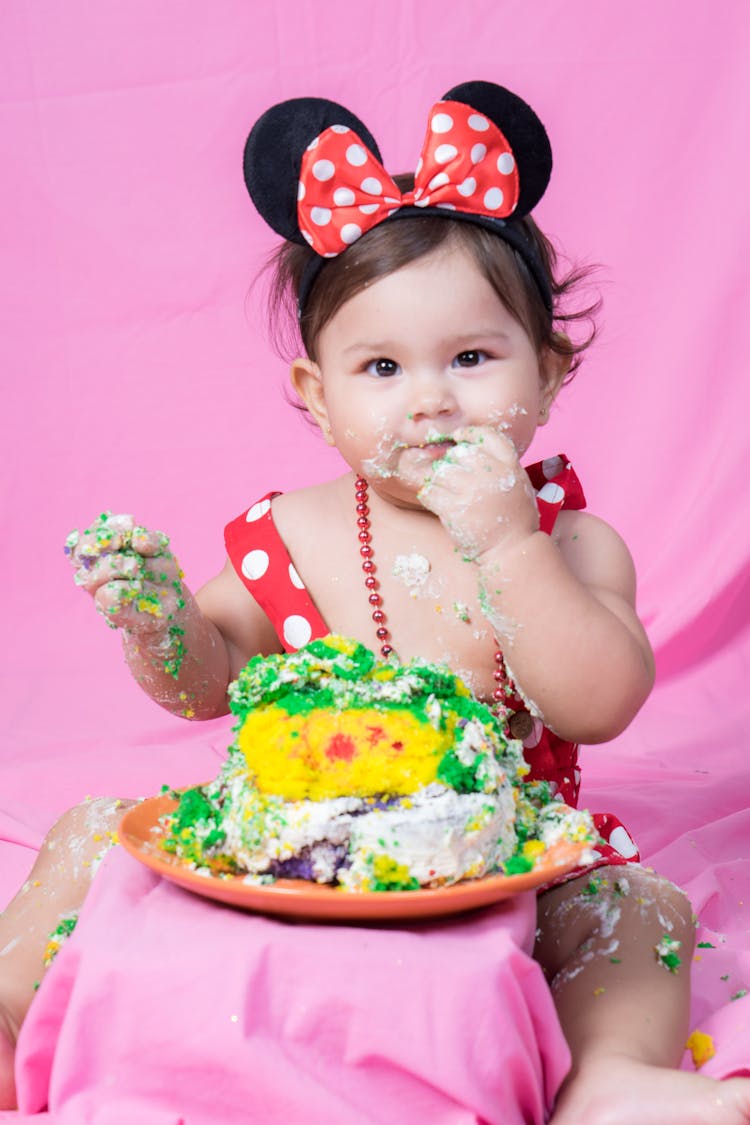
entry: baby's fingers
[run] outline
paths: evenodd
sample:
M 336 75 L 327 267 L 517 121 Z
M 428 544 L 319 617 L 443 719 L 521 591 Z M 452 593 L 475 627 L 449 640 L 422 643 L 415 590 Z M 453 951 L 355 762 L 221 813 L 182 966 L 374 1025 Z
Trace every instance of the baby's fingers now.
M 141 576 L 142 562 L 135 556 L 116 553 L 101 556 L 97 559 L 90 559 L 76 570 L 74 577 L 74 583 L 93 594 L 101 586 L 108 582 L 118 579 L 136 580 Z
M 132 516 L 126 515 L 115 515 L 105 512 L 90 527 L 81 532 L 74 530 L 67 537 L 64 549 L 74 566 L 90 568 L 98 558 L 129 546 L 134 524 Z
M 105 511 L 90 527 L 81 532 L 74 530 L 66 539 L 65 552 L 76 567 L 91 570 L 100 559 L 118 552 L 139 557 L 170 556 L 168 537 L 160 531 L 151 531 L 135 523 L 131 515 L 123 514 L 115 515 Z
M 170 587 L 158 587 L 139 581 L 112 580 L 100 586 L 94 594 L 96 607 L 113 628 L 123 628 L 134 633 L 166 633 L 178 605 L 178 593 Z
M 487 426 L 468 426 L 458 428 L 452 435 L 457 444 L 458 443 L 480 448 L 486 453 L 504 462 L 513 462 L 517 460 L 518 452 L 510 435 L 503 431 Z
M 133 550 L 138 554 L 145 557 L 154 557 L 164 555 L 169 555 L 169 537 L 161 531 L 152 531 L 137 525 L 133 529 L 131 544 Z

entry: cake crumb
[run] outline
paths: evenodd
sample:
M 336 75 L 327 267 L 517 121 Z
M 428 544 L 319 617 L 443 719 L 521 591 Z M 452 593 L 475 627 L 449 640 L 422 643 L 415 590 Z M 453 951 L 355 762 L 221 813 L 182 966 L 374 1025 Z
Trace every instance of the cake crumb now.
M 679 940 L 670 938 L 666 933 L 654 948 L 657 961 L 671 973 L 676 973 L 681 963 L 681 959 L 677 953 L 682 944 Z
M 698 1069 L 701 1067 L 716 1054 L 714 1043 L 711 1035 L 702 1032 L 696 1029 L 689 1036 L 686 1043 L 686 1049 L 690 1051 L 694 1067 Z

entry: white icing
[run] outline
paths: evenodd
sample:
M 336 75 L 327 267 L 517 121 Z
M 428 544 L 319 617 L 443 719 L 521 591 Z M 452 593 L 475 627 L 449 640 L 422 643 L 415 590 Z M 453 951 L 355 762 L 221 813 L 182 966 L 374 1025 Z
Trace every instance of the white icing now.
M 408 555 L 397 555 L 394 561 L 392 572 L 393 576 L 402 580 L 408 588 L 423 586 L 427 580 L 431 567 L 429 560 L 416 552 Z
M 408 867 L 409 873 L 420 885 L 451 883 L 463 878 L 481 876 L 511 855 L 515 847 L 514 814 L 514 798 L 509 786 L 490 796 L 485 794 L 461 794 L 435 783 L 413 795 L 411 809 L 398 808 L 374 811 L 353 821 L 350 843 L 351 865 L 340 873 L 341 882 L 349 889 L 362 888 L 372 877 L 372 859 L 376 856 L 386 856 Z

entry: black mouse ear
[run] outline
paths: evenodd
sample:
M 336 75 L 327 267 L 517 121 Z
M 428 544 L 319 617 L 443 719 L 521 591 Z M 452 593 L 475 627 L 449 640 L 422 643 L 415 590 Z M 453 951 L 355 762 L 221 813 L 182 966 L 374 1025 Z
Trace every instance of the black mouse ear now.
M 371 134 L 361 121 L 343 106 L 329 100 L 316 98 L 295 98 L 272 106 L 255 123 L 246 141 L 243 160 L 244 179 L 254 205 L 271 228 L 286 239 L 300 243 L 305 242 L 299 228 L 297 213 L 298 184 L 302 158 L 309 145 L 327 128 L 336 125 L 349 127 L 380 161 L 380 152 Z
M 552 166 L 551 146 L 545 128 L 533 109 L 519 97 L 505 88 L 493 83 L 477 80 L 458 85 L 447 92 L 442 99 L 462 103 L 483 114 L 499 128 L 510 144 L 518 168 L 519 184 L 519 197 L 514 217 L 521 217 L 531 211 L 542 197 L 549 182 Z

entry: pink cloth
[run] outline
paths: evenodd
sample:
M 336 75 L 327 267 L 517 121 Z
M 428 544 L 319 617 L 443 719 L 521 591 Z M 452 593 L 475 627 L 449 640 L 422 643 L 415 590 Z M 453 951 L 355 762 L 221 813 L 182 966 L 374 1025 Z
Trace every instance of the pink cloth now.
M 378 927 L 287 923 L 213 905 L 168 884 L 117 848 L 98 875 L 81 920 L 81 940 L 70 940 L 45 980 L 22 1031 L 17 1058 L 20 1109 L 32 1115 L 48 1105 L 53 1121 L 73 1125 L 83 1122 L 225 1125 L 250 1121 L 378 1125 L 427 1121 L 440 1125 L 537 1125 L 567 1068 L 568 1055 L 541 970 L 524 950 L 533 944 L 535 909 L 533 895 L 454 921 Z
M 658 654 L 657 690 L 629 730 L 608 747 L 583 748 L 583 805 L 611 809 L 631 828 L 646 860 L 689 889 L 709 948 L 697 950 L 692 1025 L 713 1034 L 717 1052 L 704 1073 L 727 1073 L 750 1062 L 748 1000 L 734 997 L 750 985 L 750 774 L 747 766 L 750 645 L 749 523 L 745 495 L 749 393 L 746 346 L 750 214 L 746 202 L 748 147 L 739 141 L 750 110 L 750 25 L 744 5 L 693 5 L 635 0 L 623 12 L 588 0 L 545 0 L 526 5 L 434 0 L 426 21 L 399 0 L 333 10 L 307 0 L 265 5 L 228 0 L 214 10 L 195 0 L 131 0 L 126 6 L 12 0 L 0 15 L 1 180 L 0 341 L 3 357 L 3 667 L 0 677 L 0 898 L 11 897 L 52 819 L 87 794 L 146 795 L 213 776 L 227 739 L 228 721 L 192 726 L 159 712 L 127 678 L 118 644 L 74 588 L 60 547 L 69 529 L 112 507 L 169 532 L 193 588 L 220 569 L 222 519 L 271 487 L 298 488 L 340 471 L 339 460 L 284 401 L 285 371 L 263 333 L 260 292 L 247 289 L 273 242 L 251 209 L 239 173 L 246 128 L 272 100 L 314 93 L 348 103 L 378 139 L 389 170 L 414 168 L 428 108 L 449 87 L 473 77 L 501 81 L 532 103 L 550 132 L 556 166 L 538 218 L 574 258 L 603 263 L 604 332 L 529 455 L 574 448 L 590 508 L 617 527 L 633 550 L 640 578 L 639 605 Z M 103 881 L 82 926 L 37 997 L 24 1038 L 25 1088 L 42 1097 L 45 1053 L 53 1052 L 54 1104 L 88 1097 L 103 1064 L 84 1014 L 99 993 L 116 998 L 118 1016 L 107 1031 L 108 1064 L 131 1074 L 145 1005 L 128 1007 L 151 902 L 126 897 L 124 856 L 104 872 L 123 901 L 110 905 Z M 92 1121 L 175 1122 L 163 1104 L 176 1079 L 152 1045 L 132 1092 L 120 1087 L 120 1107 L 90 1112 Z M 478 1090 L 488 1091 L 497 1048 L 487 1035 L 472 1056 Z M 136 925 L 132 952 L 105 922 L 114 909 Z M 76 973 L 58 1042 L 55 995 Z M 123 957 L 107 966 L 93 947 L 104 931 Z M 192 902 L 202 919 L 240 920 L 231 912 Z M 389 1028 L 410 1065 L 414 1057 L 389 1012 Z M 201 1098 L 205 1076 L 193 1070 L 181 1081 Z M 468 1037 L 440 1028 L 463 1059 Z M 201 984 L 204 958 L 198 948 L 189 980 Z M 530 1019 L 549 1008 L 534 990 Z M 561 1058 L 548 1040 L 551 1082 Z M 171 928 L 151 919 L 156 941 Z M 452 940 L 445 926 L 435 956 Z M 467 921 L 485 942 L 481 918 Z M 352 968 L 351 988 L 366 987 Z

